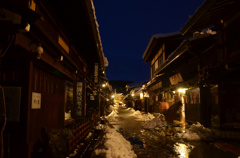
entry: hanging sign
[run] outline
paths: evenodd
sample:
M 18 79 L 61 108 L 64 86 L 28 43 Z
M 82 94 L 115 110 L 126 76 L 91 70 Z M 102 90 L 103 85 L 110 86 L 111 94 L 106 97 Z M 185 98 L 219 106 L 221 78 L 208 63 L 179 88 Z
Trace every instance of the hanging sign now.
M 81 116 L 82 114 L 82 95 L 83 91 L 82 93 L 83 86 L 83 83 L 81 82 L 77 82 L 77 104 L 76 102 L 77 106 L 76 113 L 77 116 Z
M 183 82 L 183 77 L 182 79 L 181 73 L 178 73 L 174 75 L 169 78 L 171 85 L 176 85 L 180 82 Z
M 41 109 L 41 93 L 32 92 L 32 109 Z

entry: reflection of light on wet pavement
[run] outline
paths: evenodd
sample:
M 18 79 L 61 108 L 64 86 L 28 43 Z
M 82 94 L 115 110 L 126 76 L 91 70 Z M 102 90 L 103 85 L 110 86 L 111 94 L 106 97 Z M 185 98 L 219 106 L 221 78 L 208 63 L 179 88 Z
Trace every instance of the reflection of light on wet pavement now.
M 174 146 L 174 150 L 179 156 L 179 158 L 189 158 L 189 155 L 191 151 L 191 150 L 195 147 L 191 145 L 187 145 L 182 143 L 176 143 Z

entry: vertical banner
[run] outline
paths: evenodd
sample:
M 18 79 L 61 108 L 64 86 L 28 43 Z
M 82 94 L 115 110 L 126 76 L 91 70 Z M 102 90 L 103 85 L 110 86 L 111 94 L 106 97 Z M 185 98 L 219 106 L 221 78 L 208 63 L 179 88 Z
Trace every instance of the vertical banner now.
M 82 116 L 82 103 L 83 99 L 82 101 L 83 87 L 83 83 L 81 82 L 77 82 L 77 100 L 76 104 L 77 104 L 76 112 L 76 116 Z
M 95 68 L 94 73 L 94 83 L 98 83 L 98 63 L 95 63 L 95 67 L 93 68 Z

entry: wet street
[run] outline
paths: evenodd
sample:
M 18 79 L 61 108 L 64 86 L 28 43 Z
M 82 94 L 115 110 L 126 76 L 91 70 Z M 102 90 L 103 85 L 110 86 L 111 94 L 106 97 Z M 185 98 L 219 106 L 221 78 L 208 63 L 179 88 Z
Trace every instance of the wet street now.
M 224 151 L 219 149 L 215 147 L 213 141 L 197 141 L 187 142 L 183 140 L 177 139 L 172 136 L 166 136 L 165 132 L 160 131 L 143 129 L 144 121 L 138 121 L 134 115 L 132 111 L 128 110 L 125 108 L 118 108 L 118 116 L 117 121 L 110 121 L 114 128 L 124 136 L 124 138 L 131 142 L 134 152 L 137 154 L 138 158 L 214 158 L 212 157 L 221 158 L 237 158 L 237 155 L 230 152 Z

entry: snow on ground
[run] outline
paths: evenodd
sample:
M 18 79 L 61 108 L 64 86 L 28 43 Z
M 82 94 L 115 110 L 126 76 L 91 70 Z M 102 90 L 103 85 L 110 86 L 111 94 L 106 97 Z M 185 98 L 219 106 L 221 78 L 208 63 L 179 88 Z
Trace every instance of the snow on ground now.
M 151 119 L 155 118 L 152 114 L 148 113 L 147 114 L 143 114 L 138 110 L 136 111 L 134 111 L 133 115 L 138 118 L 136 119 L 139 121 L 146 121 L 144 122 L 148 121 L 153 120 Z
M 157 113 L 156 117 L 145 123 L 144 126 L 145 129 L 149 129 L 162 128 L 167 126 L 167 122 L 165 120 L 165 116 L 163 114 Z
M 98 127 L 99 129 L 103 129 L 105 134 L 104 137 L 105 140 L 106 138 L 106 142 L 104 144 L 104 148 L 102 149 L 97 149 L 94 151 L 96 155 L 105 155 L 106 158 L 136 158 L 137 156 L 133 150 L 132 151 L 133 146 L 131 145 L 129 141 L 128 141 L 118 132 L 117 132 L 115 128 L 111 128 L 100 124 Z M 118 113 L 117 108 L 110 106 L 110 109 L 112 109 L 112 112 L 107 116 L 104 117 L 109 121 L 117 121 Z
M 175 134 L 176 139 L 177 138 L 180 138 L 185 139 L 189 141 L 197 141 L 211 139 L 213 137 L 212 133 L 210 129 L 206 128 L 198 122 L 196 124 L 192 124 L 188 130 L 187 128 L 185 133 L 179 133 Z
M 106 138 L 106 143 L 105 141 L 104 146 L 107 148 L 101 149 L 97 149 L 95 150 L 95 154 L 98 155 L 106 154 L 106 158 L 136 158 L 137 156 L 132 149 L 133 148 L 129 141 L 128 141 L 119 133 L 114 128 L 106 127 L 105 131 L 106 133 L 104 137 Z
M 104 117 L 110 121 L 117 121 L 116 117 L 118 117 L 118 111 L 116 110 L 114 110 L 107 116 Z
M 118 114 L 118 109 L 117 111 L 118 107 L 110 105 L 109 109 L 113 111 L 116 111 L 114 112 Z
M 192 124 L 189 129 L 186 129 L 186 132 L 182 133 L 177 133 L 175 134 L 175 138 L 185 139 L 189 141 L 196 141 L 205 140 L 213 138 L 213 135 L 210 129 L 204 127 L 204 126 L 197 122 L 196 124 Z M 165 120 L 165 116 L 163 114 L 157 113 L 155 117 L 151 114 L 143 114 L 139 111 L 135 111 L 134 114 L 136 118 L 137 116 L 137 120 L 144 121 L 145 121 L 143 128 L 148 129 L 154 129 L 162 131 L 166 131 L 167 123 Z
M 99 125 L 95 127 L 95 129 L 100 130 L 104 130 L 105 126 L 104 124 L 99 124 Z
M 128 108 L 127 110 L 134 112 L 136 111 L 132 108 Z
M 107 126 L 108 127 L 104 128 L 105 133 L 106 133 L 104 137 L 106 141 L 104 144 L 104 148 L 100 149 L 96 149 L 95 152 L 96 155 L 106 155 L 106 158 L 136 158 L 137 156 L 132 149 L 133 147 L 121 134 L 117 132 L 115 128 L 111 128 Z M 150 113 L 146 114 L 142 114 L 140 111 L 136 111 L 131 108 L 126 109 L 130 110 L 134 113 L 133 114 L 138 120 L 145 121 L 144 127 L 142 128 L 148 129 L 152 129 L 161 130 L 162 132 L 166 131 L 167 123 L 165 120 L 165 116 L 163 114 L 157 113 L 155 117 L 151 114 Z M 177 133 L 173 136 L 176 138 L 185 139 L 189 141 L 195 141 L 207 139 L 212 137 L 212 133 L 211 133 L 210 129 L 206 128 L 199 123 L 198 123 L 191 125 L 189 129 L 188 130 L 187 128 L 185 133 Z M 115 107 L 111 107 L 112 111 L 109 115 L 105 117 L 109 121 L 117 121 L 116 117 L 118 117 L 118 113 L 116 108 Z M 103 127 L 98 127 L 101 128 Z

